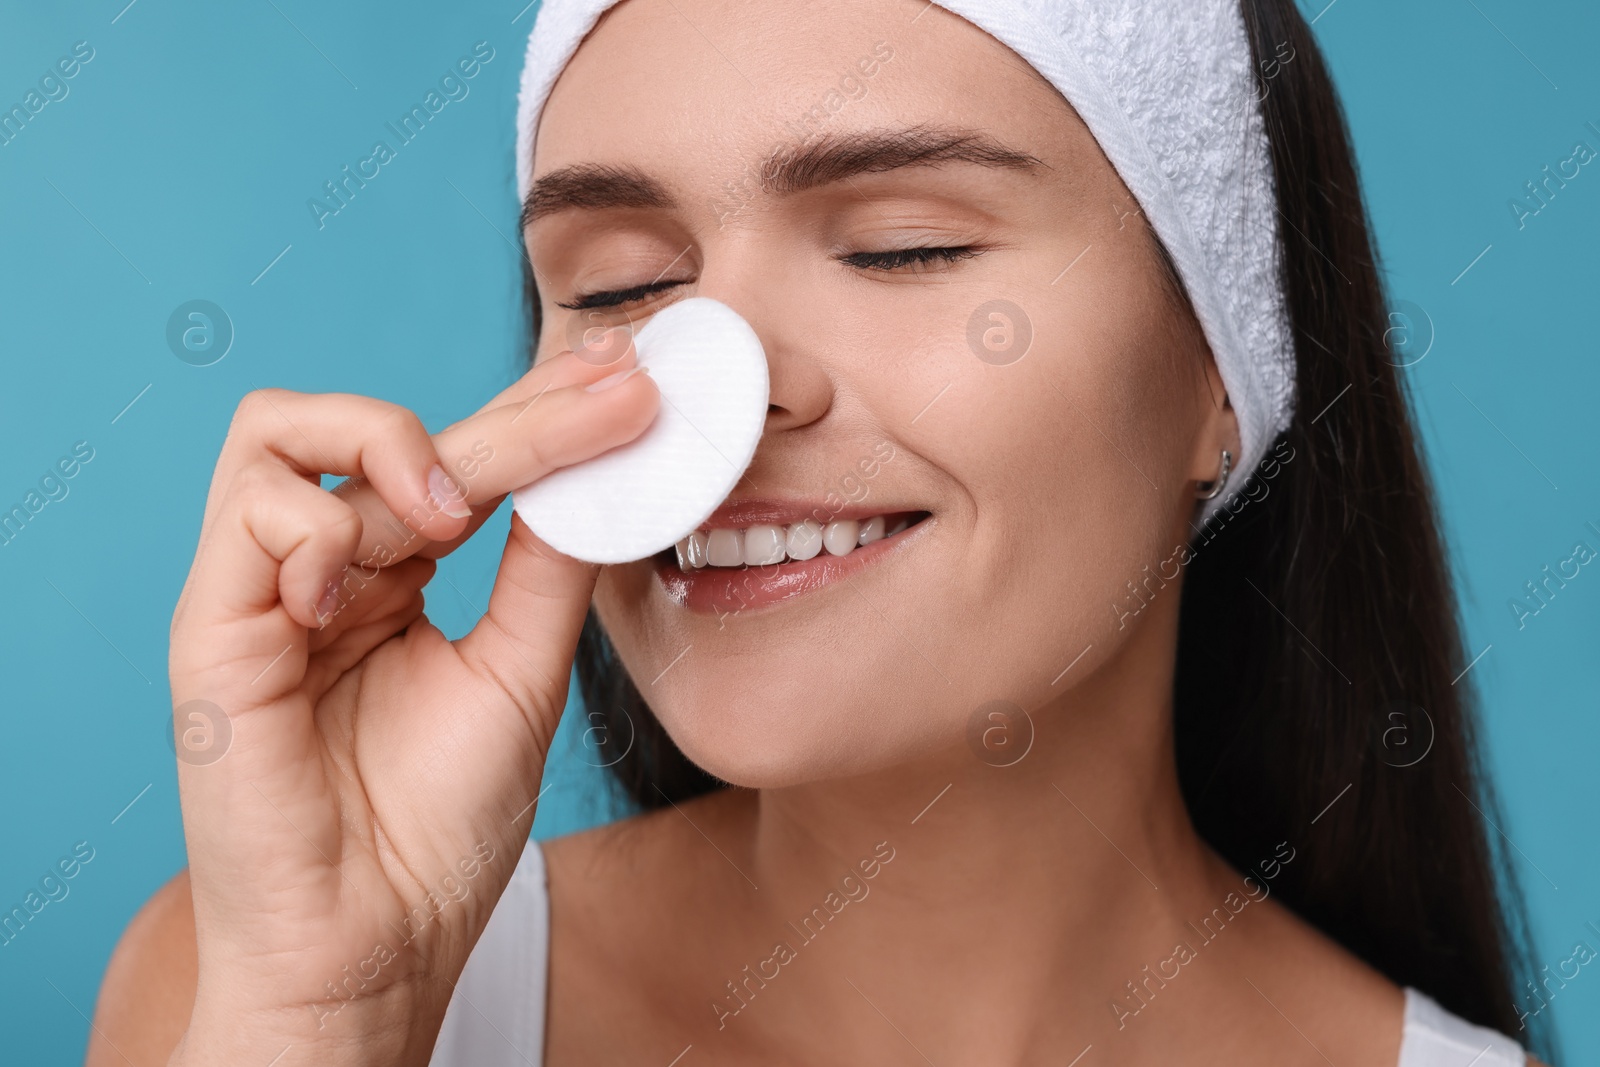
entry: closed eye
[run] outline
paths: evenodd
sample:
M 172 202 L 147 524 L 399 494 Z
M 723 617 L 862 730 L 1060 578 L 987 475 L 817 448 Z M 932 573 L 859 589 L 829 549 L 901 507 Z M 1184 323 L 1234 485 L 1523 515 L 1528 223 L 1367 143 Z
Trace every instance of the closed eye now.
M 888 271 L 940 262 L 953 262 L 982 255 L 984 249 L 971 246 L 923 246 L 890 250 L 852 253 L 838 258 L 845 264 L 863 270 Z M 633 302 L 662 291 L 688 283 L 682 280 L 659 281 L 623 289 L 581 294 L 569 303 L 556 302 L 558 307 L 578 311 L 614 307 Z
M 557 306 L 571 310 L 586 310 L 600 308 L 613 307 L 632 302 L 661 291 L 688 283 L 680 279 L 654 282 L 619 290 L 605 291 L 580 295 L 571 303 L 557 302 Z
M 952 262 L 981 255 L 984 250 L 973 246 L 953 246 L 945 247 L 931 246 L 869 252 L 859 252 L 840 257 L 841 262 L 860 269 L 885 271 L 910 266 L 939 262 Z

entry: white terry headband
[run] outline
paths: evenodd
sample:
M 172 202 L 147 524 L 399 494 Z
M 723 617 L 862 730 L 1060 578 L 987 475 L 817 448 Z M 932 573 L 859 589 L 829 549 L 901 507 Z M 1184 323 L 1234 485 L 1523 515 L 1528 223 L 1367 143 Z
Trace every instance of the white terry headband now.
M 1239 420 L 1242 447 L 1225 491 L 1207 503 L 1204 520 L 1237 495 L 1272 441 L 1288 426 L 1293 409 L 1294 351 L 1280 279 L 1279 229 L 1270 154 L 1239 0 L 935 0 L 1014 50 L 1057 89 L 1088 126 L 1170 254 L 1187 291 Z M 516 148 L 519 199 L 525 202 L 532 184 L 534 137 L 545 100 L 561 71 L 599 18 L 617 0 L 544 0 L 531 32 L 519 95 Z

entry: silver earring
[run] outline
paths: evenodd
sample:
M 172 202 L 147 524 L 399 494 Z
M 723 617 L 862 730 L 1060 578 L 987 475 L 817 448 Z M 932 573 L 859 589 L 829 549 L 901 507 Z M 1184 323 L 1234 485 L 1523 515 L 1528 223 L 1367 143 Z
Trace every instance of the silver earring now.
M 1231 472 L 1232 458 L 1231 452 L 1225 449 L 1221 453 L 1221 465 L 1218 477 L 1212 484 L 1210 490 L 1202 493 L 1197 491 L 1197 499 L 1208 500 L 1215 498 L 1222 490 Z

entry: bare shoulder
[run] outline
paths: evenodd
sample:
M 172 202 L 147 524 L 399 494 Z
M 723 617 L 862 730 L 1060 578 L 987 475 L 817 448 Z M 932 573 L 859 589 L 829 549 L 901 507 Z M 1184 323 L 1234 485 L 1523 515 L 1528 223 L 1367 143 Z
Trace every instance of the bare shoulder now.
M 1341 1064 L 1393 1067 L 1399 1060 L 1406 1004 L 1404 989 L 1304 918 L 1267 890 L 1244 897 L 1234 892 L 1239 919 L 1228 924 L 1227 938 L 1239 937 L 1224 946 L 1219 936 L 1216 951 L 1218 962 L 1233 974 L 1210 989 L 1220 1000 L 1206 1014 L 1221 1017 L 1230 1014 L 1222 1002 L 1231 1001 L 1232 1012 L 1254 1021 L 1250 1027 L 1232 1030 L 1233 1039 L 1251 1047 L 1239 1047 L 1239 1059 L 1284 1060 L 1287 1049 Z M 1240 886 L 1239 875 L 1218 864 L 1212 895 Z M 1192 1025 L 1201 1033 L 1208 1024 L 1198 1017 Z M 1265 883 L 1253 882 L 1258 891 L 1271 889 Z
M 1267 934 L 1253 949 L 1252 970 L 1262 975 L 1258 981 L 1265 991 L 1270 980 L 1276 988 L 1271 994 L 1273 1012 L 1293 1021 L 1307 1033 L 1326 1034 L 1328 1044 L 1321 1046 L 1336 1063 L 1397 1063 L 1406 1010 L 1406 990 L 1289 908 L 1274 901 L 1259 916 L 1264 921 L 1258 929 Z M 1528 1053 L 1525 1067 L 1548 1067 L 1540 1059 Z
M 110 960 L 100 989 L 85 1067 L 159 1067 L 166 1064 L 188 1025 L 197 983 L 197 959 L 193 909 L 187 868 L 159 888 L 129 922 Z

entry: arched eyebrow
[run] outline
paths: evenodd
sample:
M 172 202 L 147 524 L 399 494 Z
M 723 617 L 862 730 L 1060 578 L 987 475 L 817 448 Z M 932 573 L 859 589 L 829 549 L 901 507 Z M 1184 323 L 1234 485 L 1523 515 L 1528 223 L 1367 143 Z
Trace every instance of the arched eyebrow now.
M 552 171 L 535 182 L 524 204 L 520 222 L 524 228 L 538 219 L 564 211 L 584 209 L 597 210 L 620 207 L 669 209 L 676 206 L 676 201 L 662 183 L 636 167 L 593 164 L 574 164 Z
M 826 135 L 809 144 L 782 146 L 768 154 L 761 170 L 761 187 L 766 193 L 791 194 L 849 179 L 859 174 L 883 172 L 908 167 L 937 167 L 954 162 L 991 168 L 1030 171 L 1049 167 L 1036 157 L 1011 148 L 981 131 L 924 125 L 916 127 Z
M 974 130 L 923 125 L 914 127 L 825 135 L 806 144 L 779 144 L 767 154 L 758 174 L 762 191 L 786 196 L 843 181 L 860 174 L 884 172 L 909 167 L 937 167 L 953 163 L 1030 172 L 1049 166 L 1030 154 L 1010 148 L 985 133 Z M 672 209 L 679 205 L 663 183 L 638 167 L 595 164 L 572 164 L 546 174 L 535 182 L 521 213 L 524 227 L 543 217 L 569 210 L 600 210 L 619 207 Z

